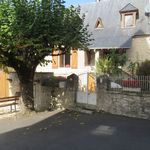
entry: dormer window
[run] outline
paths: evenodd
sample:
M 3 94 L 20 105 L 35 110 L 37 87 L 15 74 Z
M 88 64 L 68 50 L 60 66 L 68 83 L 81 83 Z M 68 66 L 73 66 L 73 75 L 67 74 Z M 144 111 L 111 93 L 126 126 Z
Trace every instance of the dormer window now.
M 104 27 L 102 22 L 101 18 L 98 18 L 96 22 L 95 27 L 97 29 L 102 29 Z
M 127 27 L 125 28 L 130 27 L 136 26 L 135 25 L 134 18 L 134 14 L 125 14 L 124 17 L 124 27 Z
M 138 9 L 131 4 L 129 2 L 129 4 L 124 7 L 124 8 L 120 10 L 121 18 L 121 27 L 124 28 L 129 28 L 137 26 L 136 25 L 136 21 L 138 17 Z

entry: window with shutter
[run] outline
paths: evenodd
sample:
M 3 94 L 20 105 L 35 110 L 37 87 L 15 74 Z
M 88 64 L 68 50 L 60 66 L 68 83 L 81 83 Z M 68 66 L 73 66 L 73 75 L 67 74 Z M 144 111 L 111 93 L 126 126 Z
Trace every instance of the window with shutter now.
M 60 55 L 59 59 L 60 65 L 60 67 L 70 67 L 70 53 L 65 53 L 67 54 Z
M 78 66 L 78 51 L 74 49 L 73 51 L 72 49 L 72 56 L 71 54 L 72 58 L 71 68 L 76 69 Z
M 52 68 L 58 68 L 58 56 L 52 56 Z M 58 50 L 54 50 L 53 53 L 55 55 L 59 54 L 58 53 Z

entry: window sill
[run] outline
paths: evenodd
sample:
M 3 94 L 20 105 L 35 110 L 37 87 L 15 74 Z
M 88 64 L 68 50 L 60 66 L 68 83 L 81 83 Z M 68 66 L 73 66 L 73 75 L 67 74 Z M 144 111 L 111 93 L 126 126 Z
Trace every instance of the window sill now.
M 123 29 L 131 29 L 136 27 L 137 26 L 134 26 L 130 27 L 120 27 Z
M 105 28 L 96 28 L 93 30 L 103 30 Z

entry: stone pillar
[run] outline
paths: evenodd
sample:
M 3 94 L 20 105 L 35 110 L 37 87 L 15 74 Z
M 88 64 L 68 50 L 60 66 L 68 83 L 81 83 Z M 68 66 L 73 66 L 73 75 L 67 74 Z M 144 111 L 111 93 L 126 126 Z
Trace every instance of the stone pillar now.
M 46 86 L 42 86 L 41 83 L 36 83 L 34 86 L 34 96 L 35 110 L 38 111 L 44 111 L 49 109 L 51 98 L 51 88 Z

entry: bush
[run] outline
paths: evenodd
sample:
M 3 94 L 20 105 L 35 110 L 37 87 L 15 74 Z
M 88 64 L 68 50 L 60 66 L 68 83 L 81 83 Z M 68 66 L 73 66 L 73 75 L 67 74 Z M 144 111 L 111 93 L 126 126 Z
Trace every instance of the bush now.
M 145 60 L 147 61 L 142 62 L 137 70 L 137 75 L 141 75 L 146 76 L 150 75 L 150 60 Z
M 103 57 L 105 58 L 100 58 L 96 63 L 96 72 L 99 74 L 110 74 L 108 75 L 112 74 L 116 75 L 120 74 L 122 70 L 119 68 L 122 68 L 125 64 L 127 60 L 127 57 L 125 53 L 119 53 L 119 51 L 114 49 L 112 50 L 111 50 L 108 54 Z

